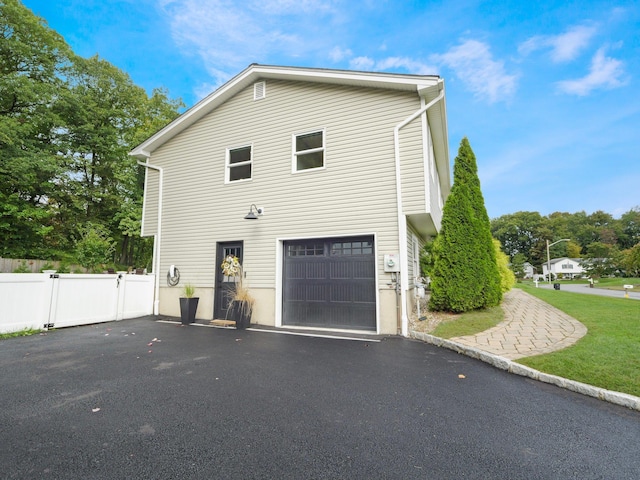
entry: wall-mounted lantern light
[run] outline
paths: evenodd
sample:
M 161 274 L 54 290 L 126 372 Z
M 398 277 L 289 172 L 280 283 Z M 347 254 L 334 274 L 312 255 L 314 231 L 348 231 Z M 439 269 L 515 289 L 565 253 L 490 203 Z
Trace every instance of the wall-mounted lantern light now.
M 244 218 L 244 219 L 251 220 L 255 220 L 257 219 L 264 214 L 264 210 L 263 207 L 258 207 L 254 204 L 253 203 L 250 207 L 250 211 L 249 212 Z M 255 208 L 255 213 L 254 211 Z

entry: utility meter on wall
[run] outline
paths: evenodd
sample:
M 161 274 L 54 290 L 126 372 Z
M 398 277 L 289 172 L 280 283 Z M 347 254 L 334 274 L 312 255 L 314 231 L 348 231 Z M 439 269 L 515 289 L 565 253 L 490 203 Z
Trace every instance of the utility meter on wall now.
M 399 272 L 400 270 L 399 254 L 384 254 L 384 272 Z

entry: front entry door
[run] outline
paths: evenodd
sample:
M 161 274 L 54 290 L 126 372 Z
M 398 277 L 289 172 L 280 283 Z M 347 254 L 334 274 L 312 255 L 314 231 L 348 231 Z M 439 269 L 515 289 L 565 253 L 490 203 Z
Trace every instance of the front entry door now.
M 228 277 L 223 275 L 221 265 L 224 259 L 229 255 L 233 255 L 237 257 L 241 264 L 243 260 L 243 241 L 235 242 L 221 242 L 217 243 L 215 287 L 214 312 L 214 319 L 225 319 L 230 301 L 229 291 L 234 285 L 237 277 Z

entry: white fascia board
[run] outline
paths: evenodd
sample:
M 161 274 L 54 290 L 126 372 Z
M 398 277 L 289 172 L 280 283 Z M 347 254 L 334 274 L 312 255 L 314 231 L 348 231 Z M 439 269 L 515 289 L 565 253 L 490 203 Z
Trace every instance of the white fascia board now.
M 293 67 L 279 67 L 253 64 L 196 104 L 179 117 L 129 152 L 132 156 L 143 159 L 149 157 L 151 153 L 167 141 L 209 113 L 244 88 L 259 79 L 276 79 L 300 81 L 311 81 L 336 84 L 411 91 L 425 91 L 439 85 L 441 79 L 436 76 L 426 76 L 363 72 L 340 70 L 316 69 Z
M 427 111 L 434 147 L 435 160 L 438 171 L 438 177 L 440 181 L 440 186 L 444 201 L 451 190 L 451 177 L 450 158 L 448 140 L 448 129 L 446 109 L 446 93 L 444 97 L 437 105 Z M 445 87 L 443 79 L 438 78 L 436 84 L 425 87 L 418 87 L 418 94 L 424 98 L 426 102 L 433 100 Z
M 152 153 L 148 151 L 138 147 L 136 149 L 129 154 L 141 160 L 145 160 L 145 161 L 149 159 Z
M 310 68 L 269 66 L 263 65 L 254 65 L 253 70 L 263 78 L 267 78 L 300 81 L 316 81 L 322 83 L 331 83 L 345 85 L 356 85 L 411 91 L 419 90 L 438 86 L 439 76 L 428 76 L 401 74 L 368 72 Z

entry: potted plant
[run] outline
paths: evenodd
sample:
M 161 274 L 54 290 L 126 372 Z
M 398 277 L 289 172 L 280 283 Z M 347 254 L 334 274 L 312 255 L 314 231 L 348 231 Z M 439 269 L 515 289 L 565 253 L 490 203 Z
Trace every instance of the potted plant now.
M 195 291 L 195 287 L 190 284 L 186 284 L 183 289 L 183 297 L 180 297 L 181 322 L 184 326 L 195 322 L 195 317 L 198 305 L 199 297 L 194 297 Z
M 236 256 L 232 255 L 228 255 L 224 260 L 221 266 L 224 276 L 236 278 L 227 293 L 229 302 L 227 312 L 227 318 L 236 322 L 236 329 L 246 329 L 250 324 L 253 307 L 255 301 L 250 294 L 248 289 L 243 282 L 243 275 L 242 266 Z

